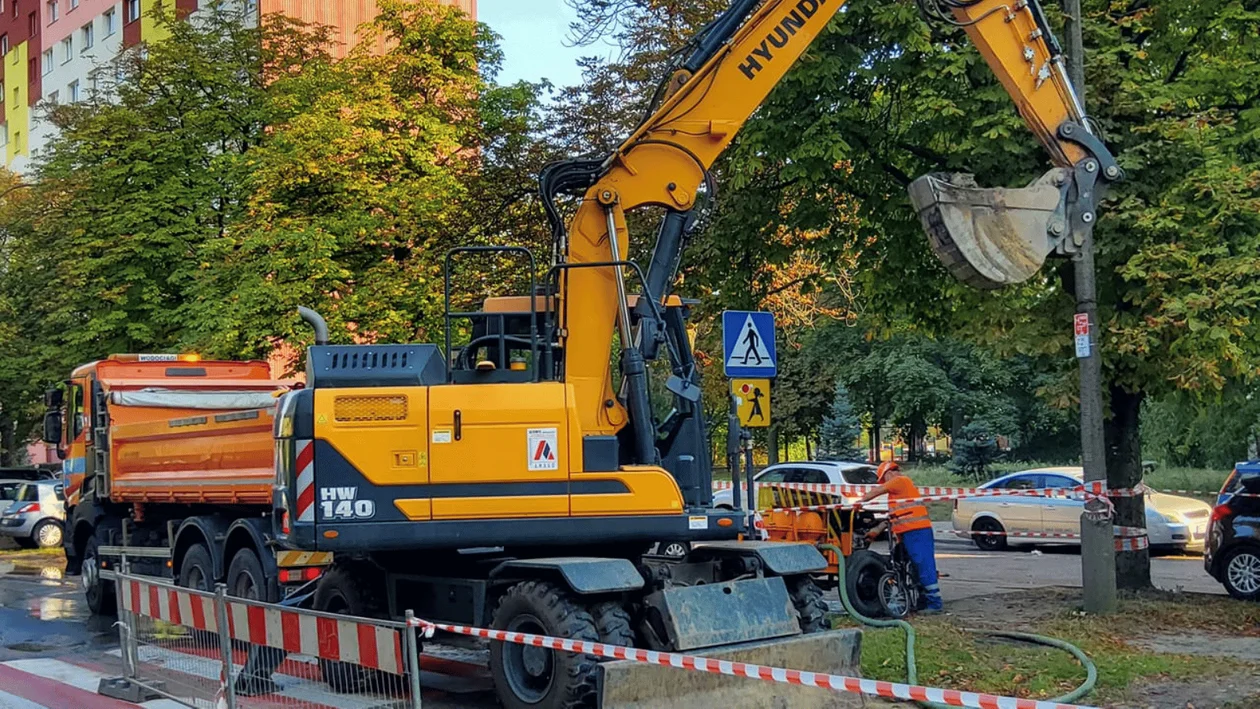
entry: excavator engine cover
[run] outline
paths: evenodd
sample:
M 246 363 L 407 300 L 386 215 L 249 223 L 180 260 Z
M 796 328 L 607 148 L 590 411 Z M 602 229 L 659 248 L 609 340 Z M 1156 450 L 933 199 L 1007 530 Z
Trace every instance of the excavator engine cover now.
M 927 233 L 932 249 L 952 274 L 967 285 L 983 289 L 994 289 L 1024 281 L 1039 270 L 1048 255 L 1058 247 L 1067 230 L 1066 201 L 1071 178 L 1071 170 L 1055 168 L 1024 188 L 979 188 L 971 174 L 926 174 L 910 184 L 909 195 Z

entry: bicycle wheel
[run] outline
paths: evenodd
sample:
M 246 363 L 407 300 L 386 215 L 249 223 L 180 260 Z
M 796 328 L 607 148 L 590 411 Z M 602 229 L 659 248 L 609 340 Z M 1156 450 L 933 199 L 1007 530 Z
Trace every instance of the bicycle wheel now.
M 899 619 L 908 616 L 913 606 L 913 601 L 909 592 L 902 584 L 895 573 L 890 571 L 886 573 L 880 578 L 877 588 L 877 594 L 881 606 L 887 616 Z

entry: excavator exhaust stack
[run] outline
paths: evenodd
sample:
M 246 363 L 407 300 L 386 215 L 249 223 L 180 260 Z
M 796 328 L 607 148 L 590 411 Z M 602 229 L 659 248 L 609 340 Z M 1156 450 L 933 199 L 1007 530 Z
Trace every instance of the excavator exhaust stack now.
M 1064 236 L 1068 230 L 1067 202 L 1072 174 L 1071 169 L 1055 168 L 1024 188 L 980 188 L 971 175 L 961 173 L 924 175 L 909 186 L 910 199 L 920 217 L 933 251 L 955 277 L 970 286 L 982 289 L 995 289 L 1027 280 L 1039 270 L 1050 252 L 1064 249 Z

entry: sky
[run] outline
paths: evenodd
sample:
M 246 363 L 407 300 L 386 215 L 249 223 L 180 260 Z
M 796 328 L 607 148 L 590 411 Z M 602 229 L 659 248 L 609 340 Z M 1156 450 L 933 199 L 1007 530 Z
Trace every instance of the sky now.
M 580 57 L 607 53 L 607 49 L 596 46 L 579 48 L 568 46 L 569 24 L 577 16 L 564 0 L 477 0 L 477 18 L 502 36 L 501 47 L 505 55 L 504 66 L 498 80 L 502 85 L 520 80 L 537 81 L 546 78 L 557 86 L 575 85 L 581 82 L 581 75 L 576 63 Z

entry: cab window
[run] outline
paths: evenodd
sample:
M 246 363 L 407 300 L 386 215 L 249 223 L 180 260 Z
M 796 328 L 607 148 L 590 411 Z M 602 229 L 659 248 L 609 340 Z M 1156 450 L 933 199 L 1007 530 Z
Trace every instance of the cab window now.
M 86 413 L 83 400 L 85 388 L 80 383 L 75 382 L 68 388 L 67 395 L 68 404 L 67 411 L 67 428 L 70 442 L 77 440 L 84 430 Z

